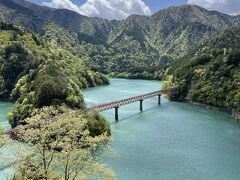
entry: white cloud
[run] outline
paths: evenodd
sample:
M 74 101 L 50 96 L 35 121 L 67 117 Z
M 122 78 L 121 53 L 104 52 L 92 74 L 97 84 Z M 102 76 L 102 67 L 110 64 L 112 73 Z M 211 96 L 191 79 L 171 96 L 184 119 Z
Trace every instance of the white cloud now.
M 188 0 L 188 3 L 191 4 L 199 5 L 200 6 L 210 10 L 215 10 L 229 14 L 233 15 L 240 14 L 240 0 Z
M 49 6 L 55 8 L 63 8 L 72 10 L 77 12 L 83 15 L 89 16 L 100 17 L 107 19 L 123 19 L 132 14 L 149 15 L 151 14 L 150 8 L 141 0 L 86 0 L 85 4 L 79 5 L 74 4 L 71 0 L 53 0 L 49 3 L 45 2 L 43 3 L 44 5 Z

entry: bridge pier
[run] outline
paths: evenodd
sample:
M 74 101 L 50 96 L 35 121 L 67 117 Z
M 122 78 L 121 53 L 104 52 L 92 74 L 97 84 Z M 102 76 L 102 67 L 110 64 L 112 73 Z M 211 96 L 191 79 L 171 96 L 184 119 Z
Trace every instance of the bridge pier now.
M 161 95 L 158 95 L 158 105 L 161 105 Z
M 117 123 L 119 119 L 118 110 L 121 105 L 122 106 L 136 102 L 140 101 L 140 110 L 142 113 L 143 109 L 143 100 L 158 96 L 158 105 L 161 105 L 161 95 L 169 92 L 173 90 L 174 90 L 175 87 L 172 88 L 166 89 L 157 91 L 150 93 L 139 96 L 137 96 L 121 100 L 117 101 L 115 101 L 98 105 L 96 105 L 92 107 L 86 109 L 86 112 L 91 112 L 98 111 L 100 112 L 111 109 L 115 109 L 115 120 Z
M 118 112 L 119 107 L 115 107 L 115 120 L 117 123 L 119 119 Z
M 143 109 L 143 100 L 140 100 L 140 110 L 142 113 Z

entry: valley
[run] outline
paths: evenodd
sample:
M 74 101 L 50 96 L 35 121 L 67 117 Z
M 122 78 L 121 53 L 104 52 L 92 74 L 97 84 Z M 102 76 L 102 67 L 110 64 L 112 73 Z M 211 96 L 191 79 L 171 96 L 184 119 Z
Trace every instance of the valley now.
M 0 161 L 0 169 L 0 180 L 4 172 L 10 172 L 10 180 L 14 176 L 18 179 L 121 179 L 125 180 L 154 179 L 237 179 L 239 175 L 238 168 L 240 164 L 239 154 L 240 86 L 240 16 L 225 14 L 221 12 L 208 10 L 196 5 L 185 4 L 162 9 L 148 16 L 133 14 L 122 20 L 109 20 L 98 17 L 88 17 L 67 9 L 57 9 L 21 0 L 0 0 L 0 150 L 3 154 Z M 163 97 L 153 93 L 155 97 L 143 98 L 139 97 L 126 106 L 119 104 L 121 100 L 160 90 L 168 92 Z M 100 113 L 98 108 L 88 109 L 93 105 L 102 104 L 113 101 L 111 109 Z M 16 160 L 15 165 L 6 166 L 6 148 Z M 214 107 L 231 113 L 226 113 L 205 107 Z M 20 144 L 25 146 L 21 151 Z M 192 104 L 202 104 L 204 107 Z M 14 151 L 12 144 L 17 147 Z

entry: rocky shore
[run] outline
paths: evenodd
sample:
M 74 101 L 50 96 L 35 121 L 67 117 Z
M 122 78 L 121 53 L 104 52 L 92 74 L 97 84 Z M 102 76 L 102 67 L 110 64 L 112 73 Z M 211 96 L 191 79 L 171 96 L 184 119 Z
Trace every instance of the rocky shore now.
M 238 122 L 240 122 L 240 112 L 235 110 L 233 110 L 232 113 L 232 117 Z

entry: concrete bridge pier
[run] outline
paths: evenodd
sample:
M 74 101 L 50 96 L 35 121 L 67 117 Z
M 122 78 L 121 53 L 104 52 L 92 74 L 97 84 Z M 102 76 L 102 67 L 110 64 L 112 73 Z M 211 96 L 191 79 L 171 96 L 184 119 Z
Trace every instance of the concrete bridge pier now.
M 115 121 L 118 122 L 119 118 L 118 111 L 119 107 L 115 107 Z
M 158 95 L 158 105 L 161 105 L 161 95 Z
M 140 111 L 143 112 L 143 100 L 140 100 Z

